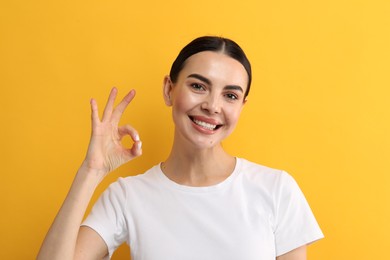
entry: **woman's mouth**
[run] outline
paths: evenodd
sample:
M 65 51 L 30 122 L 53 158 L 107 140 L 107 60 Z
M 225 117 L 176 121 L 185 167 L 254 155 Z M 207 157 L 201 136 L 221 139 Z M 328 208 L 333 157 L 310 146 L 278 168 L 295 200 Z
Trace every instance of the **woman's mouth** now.
M 205 129 L 210 130 L 215 130 L 221 127 L 223 125 L 218 125 L 209 123 L 196 119 L 192 117 L 189 118 L 197 125 Z

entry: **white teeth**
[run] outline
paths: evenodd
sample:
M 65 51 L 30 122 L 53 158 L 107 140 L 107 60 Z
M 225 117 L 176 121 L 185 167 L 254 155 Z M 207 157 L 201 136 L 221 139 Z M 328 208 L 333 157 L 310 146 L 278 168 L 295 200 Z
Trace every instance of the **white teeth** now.
M 201 121 L 194 119 L 193 121 L 198 125 L 203 127 L 209 130 L 214 130 L 216 127 L 216 125 L 211 124 Z

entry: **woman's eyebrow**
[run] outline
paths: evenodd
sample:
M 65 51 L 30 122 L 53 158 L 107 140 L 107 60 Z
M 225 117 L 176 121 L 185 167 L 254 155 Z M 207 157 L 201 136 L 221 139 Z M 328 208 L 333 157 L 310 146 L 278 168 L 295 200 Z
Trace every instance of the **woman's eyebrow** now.
M 226 90 L 237 90 L 243 93 L 244 92 L 242 87 L 241 87 L 237 85 L 229 85 L 223 88 Z
M 199 74 L 193 73 L 195 74 L 191 74 L 186 78 L 195 78 L 202 81 L 207 84 L 210 85 L 212 85 L 211 81 L 207 78 Z M 244 92 L 242 87 L 237 85 L 228 85 L 223 88 L 226 90 L 237 90 L 243 93 Z
M 204 82 L 209 85 L 211 85 L 211 81 L 207 78 L 201 75 L 197 74 L 191 74 L 186 78 L 195 78 Z

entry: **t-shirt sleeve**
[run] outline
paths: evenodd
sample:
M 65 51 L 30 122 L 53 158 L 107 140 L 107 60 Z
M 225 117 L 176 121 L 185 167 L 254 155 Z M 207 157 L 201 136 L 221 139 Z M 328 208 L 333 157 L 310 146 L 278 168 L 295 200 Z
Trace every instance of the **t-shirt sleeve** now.
M 92 208 L 91 212 L 81 226 L 88 226 L 97 232 L 105 242 L 108 248 L 110 259 L 115 249 L 125 242 L 128 236 L 128 230 L 125 218 L 126 196 L 126 192 L 125 185 L 122 179 L 120 179 L 116 182 L 111 184 L 102 194 Z
M 288 174 L 282 171 L 275 196 L 276 217 L 275 233 L 276 255 L 279 256 L 284 254 L 299 247 L 313 242 L 319 239 L 323 238 L 323 234 L 313 214 L 307 201 L 295 180 Z

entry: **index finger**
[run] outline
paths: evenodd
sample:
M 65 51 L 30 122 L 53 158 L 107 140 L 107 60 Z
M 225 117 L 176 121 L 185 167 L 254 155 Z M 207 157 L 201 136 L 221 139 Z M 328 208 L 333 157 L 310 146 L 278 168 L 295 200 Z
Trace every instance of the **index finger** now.
M 118 124 L 123 113 L 128 105 L 133 99 L 134 98 L 136 93 L 134 89 L 128 93 L 116 107 L 113 112 L 111 118 L 111 122 Z

